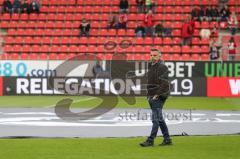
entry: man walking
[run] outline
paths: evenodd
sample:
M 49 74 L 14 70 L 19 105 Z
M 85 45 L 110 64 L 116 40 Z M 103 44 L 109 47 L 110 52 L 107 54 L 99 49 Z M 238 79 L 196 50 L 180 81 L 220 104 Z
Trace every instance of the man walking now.
M 163 135 L 164 141 L 159 145 L 163 146 L 167 145 L 171 145 L 172 143 L 168 130 L 167 126 L 164 120 L 162 112 L 163 106 L 170 92 L 170 84 L 168 80 L 168 69 L 167 67 L 161 59 L 161 52 L 153 47 L 150 54 L 151 58 L 151 63 L 149 64 L 148 73 L 148 81 L 147 92 L 148 90 L 147 98 L 152 111 L 152 130 L 150 135 L 146 141 L 142 143 L 140 143 L 140 146 L 144 147 L 153 146 L 154 144 L 154 140 L 156 137 L 158 132 L 159 126 L 161 130 Z

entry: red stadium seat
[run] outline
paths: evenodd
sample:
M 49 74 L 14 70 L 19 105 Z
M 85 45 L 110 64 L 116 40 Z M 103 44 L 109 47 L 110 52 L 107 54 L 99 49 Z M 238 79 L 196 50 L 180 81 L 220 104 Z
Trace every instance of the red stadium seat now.
M 69 52 L 74 53 L 78 53 L 79 52 L 79 48 L 75 45 L 71 45 L 69 48 Z
M 49 52 L 53 53 L 57 53 L 60 52 L 59 46 L 57 45 L 52 45 L 50 48 Z
M 116 30 L 114 29 L 110 29 L 107 33 L 108 36 L 116 36 L 117 34 Z
M 149 37 L 146 37 L 144 41 L 144 44 L 147 45 L 152 45 L 153 43 L 153 39 Z
M 177 35 L 177 37 L 181 36 L 181 30 L 177 29 L 176 29 L 174 30 L 173 30 L 172 34 L 175 38 Z
M 201 40 L 201 44 L 204 45 L 209 45 L 209 39 L 207 38 L 205 38 Z
M 32 54 L 29 54 L 29 59 L 32 60 L 37 60 L 38 58 L 38 54 L 34 53 L 30 53 Z
M 50 53 L 49 55 L 49 59 L 52 60 L 58 60 L 58 54 L 56 53 Z
M 176 45 L 181 45 L 182 39 L 180 37 L 176 37 L 174 38 L 173 39 L 173 44 Z
M 179 22 L 175 21 L 177 22 L 173 22 L 173 26 L 172 24 L 173 28 L 177 29 L 181 29 L 182 28 L 182 24 L 183 23 Z
M 192 53 L 197 53 L 195 54 L 201 53 L 201 48 L 198 46 L 192 46 Z
M 167 45 L 166 45 L 162 47 L 161 51 L 164 53 L 172 53 L 172 49 L 171 46 Z
M 98 42 L 98 38 L 96 37 L 90 37 L 88 40 L 88 44 L 91 45 L 96 45 Z
M 21 21 L 25 21 L 28 20 L 28 14 L 24 13 L 20 15 L 20 19 Z
M 10 44 L 14 44 L 14 38 L 11 36 L 9 36 L 5 38 L 5 44 L 9 45 Z
M 0 23 L 0 27 L 3 28 L 8 28 L 9 27 L 9 23 L 6 21 L 1 21 Z
M 206 29 L 210 28 L 209 23 L 210 22 L 206 22 L 204 20 L 201 24 L 201 28 L 205 28 Z
M 88 43 L 88 39 L 85 37 L 81 37 L 79 40 L 80 44 L 84 44 L 87 45 Z
M 134 54 L 126 54 L 127 57 L 126 60 L 134 60 Z
M 61 44 L 61 38 L 57 37 L 53 37 L 55 38 L 52 38 L 52 43 L 51 41 L 52 45 L 57 45 Z
M 201 44 L 201 42 L 200 38 L 196 37 L 195 37 L 193 38 L 192 39 L 192 43 L 193 45 L 197 45 Z
M 31 48 L 30 45 L 24 45 L 22 48 L 22 52 L 29 53 L 31 52 Z
M 11 20 L 13 20 L 18 21 L 19 19 L 19 14 L 15 13 L 14 12 L 11 16 Z
M 144 52 L 144 47 L 140 45 L 136 45 L 138 46 L 135 46 L 135 53 L 140 53 Z
M 41 52 L 45 53 L 49 53 L 50 47 L 49 45 L 42 45 L 41 48 Z
M 200 58 L 199 54 L 192 54 L 191 56 L 191 60 L 199 61 L 200 59 Z
M 173 43 L 172 39 L 168 37 L 164 38 L 163 39 L 163 44 L 166 45 L 172 45 Z
M 44 44 L 50 44 L 51 42 L 51 38 L 49 37 L 43 37 L 41 41 L 43 45 Z
M 201 60 L 207 61 L 208 59 L 209 61 L 209 55 L 207 54 L 202 54 L 201 56 Z
M 61 42 L 62 45 L 67 45 L 71 44 L 71 39 L 68 37 L 62 37 Z
M 62 53 L 66 53 L 70 50 L 69 49 L 67 45 L 61 45 L 59 49 L 61 50 L 58 52 Z
M 172 49 L 172 53 L 181 53 L 181 47 L 179 46 L 173 46 Z
M 38 20 L 38 15 L 35 13 L 33 13 L 29 15 L 29 20 L 34 20 L 34 21 Z
M 96 49 L 97 54 L 98 53 L 102 53 L 105 52 L 105 49 L 103 45 L 99 45 Z
M 11 18 L 10 14 L 6 13 L 2 14 L 0 18 L 2 19 L 0 20 L 9 21 Z
M 13 48 L 12 52 L 16 52 L 21 53 L 22 51 L 22 46 L 20 45 L 14 45 Z
M 39 55 L 39 59 L 42 60 L 48 60 L 48 55 L 46 53 L 42 53 Z
M 162 54 L 162 59 L 165 60 L 170 60 L 170 54 Z
M 201 48 L 201 52 L 206 54 L 209 53 L 209 46 L 202 46 Z
M 75 44 L 73 45 L 79 44 L 79 38 L 75 37 L 73 37 L 70 39 L 70 43 Z
M 127 32 L 127 36 L 130 37 L 134 37 L 135 35 L 135 31 L 132 29 L 128 29 Z
M 173 54 L 171 58 L 171 60 L 177 61 L 181 60 L 181 58 L 180 54 Z
M 12 46 L 10 45 L 5 45 L 4 48 L 4 52 L 6 53 L 10 53 L 12 50 Z
M 20 59 L 23 60 L 28 60 L 29 58 L 29 54 L 27 53 L 21 53 L 20 55 Z M 33 60 L 32 58 L 31 60 Z
M 122 29 L 119 29 L 117 33 L 119 37 L 120 36 L 125 36 L 126 34 L 126 30 Z
M 43 52 L 43 51 L 40 46 L 41 45 L 33 45 L 31 49 L 32 53 L 38 53 Z
M 63 36 L 71 36 L 72 35 L 72 31 L 69 29 L 64 29 L 62 33 Z
M 162 43 L 162 38 L 158 37 L 155 37 L 154 40 L 154 45 L 161 45 Z
M 11 60 L 19 60 L 19 54 L 17 53 L 11 53 L 10 55 L 9 53 L 8 59 Z
M 190 53 L 191 52 L 191 48 L 188 46 L 182 46 L 182 53 Z
M 191 60 L 190 54 L 183 54 L 182 56 L 182 60 L 187 60 L 185 61 L 190 60 Z

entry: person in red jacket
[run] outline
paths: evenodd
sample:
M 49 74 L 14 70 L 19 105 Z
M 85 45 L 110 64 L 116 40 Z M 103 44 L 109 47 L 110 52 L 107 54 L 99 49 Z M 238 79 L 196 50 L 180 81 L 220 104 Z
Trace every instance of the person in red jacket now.
M 147 14 L 146 14 L 144 18 L 145 30 L 147 36 L 153 36 L 154 32 L 154 19 L 153 15 L 152 10 L 149 10 Z
M 236 54 L 236 50 L 237 46 L 235 41 L 233 37 L 232 36 L 228 43 L 228 49 L 229 53 L 228 51 L 229 55 L 229 61 L 234 61 L 235 59 Z
M 194 27 L 193 29 L 194 25 L 194 22 L 189 21 L 189 19 L 188 19 L 183 23 L 182 30 L 182 40 L 183 40 L 182 44 L 184 45 L 188 45 L 191 43 L 191 39 L 193 34 Z

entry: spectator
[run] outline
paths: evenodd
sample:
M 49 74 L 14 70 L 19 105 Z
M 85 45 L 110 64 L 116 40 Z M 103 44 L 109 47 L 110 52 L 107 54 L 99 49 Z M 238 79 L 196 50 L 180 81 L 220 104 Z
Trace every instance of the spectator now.
M 159 37 L 163 35 L 164 31 L 164 26 L 160 23 L 158 23 L 155 27 L 155 36 Z
M 154 20 L 153 14 L 151 10 L 147 11 L 149 12 L 144 16 L 145 29 L 146 33 L 147 36 L 151 35 L 153 37 L 154 30 L 153 25 L 154 27 L 154 22 L 153 18 Z
M 118 27 L 118 17 L 115 15 L 111 16 L 110 15 L 108 22 L 108 29 L 117 29 Z
M 30 7 L 27 0 L 24 0 L 24 2 L 21 7 L 22 13 L 30 13 L 29 7 Z
M 138 13 L 143 13 L 144 11 L 144 0 L 136 0 L 137 10 Z
M 228 49 L 229 59 L 230 61 L 234 61 L 235 59 L 236 54 L 236 50 L 237 46 L 235 41 L 233 37 L 232 36 L 228 43 Z
M 145 0 L 146 13 L 150 12 L 148 11 L 151 10 L 152 4 L 152 0 Z
M 216 60 L 220 57 L 219 53 L 219 49 L 216 39 L 212 39 L 210 42 L 210 46 L 208 47 L 210 47 L 210 51 L 209 55 L 211 60 Z
M 128 22 L 127 14 L 123 13 L 119 16 L 119 19 L 118 28 L 123 29 L 127 29 L 127 20 Z
M 4 0 L 2 8 L 2 13 L 11 13 L 12 11 L 12 4 L 10 0 Z
M 229 0 L 219 0 L 219 5 L 221 8 L 227 4 Z
M 109 70 L 104 70 L 104 69 L 101 64 L 100 61 L 96 61 L 96 65 L 94 65 L 92 71 L 95 78 L 106 78 L 104 79 L 108 78 L 108 80 L 111 76 Z
M 191 27 L 190 30 L 190 34 L 193 35 L 194 33 L 195 26 L 195 22 L 194 19 L 191 18 L 191 16 L 188 17 L 189 20 L 188 20 Z
M 235 35 L 238 28 L 238 20 L 236 15 L 235 12 L 232 12 L 228 20 L 228 25 L 232 35 Z
M 212 21 L 212 12 L 211 7 L 207 7 L 206 10 L 206 20 L 208 21 Z
M 155 0 L 150 0 L 152 1 L 150 9 L 151 9 L 153 13 L 155 13 L 155 9 L 156 5 Z
M 182 33 L 181 31 L 183 41 L 182 44 L 185 45 L 189 45 L 191 43 L 191 39 L 193 34 L 192 35 L 193 31 L 193 28 L 188 18 L 183 24 L 182 29 Z
M 199 11 L 199 17 L 200 21 L 202 21 L 207 20 L 206 13 L 206 8 L 202 6 L 201 7 Z
M 210 29 L 206 28 L 202 28 L 204 29 L 201 29 L 200 34 L 201 39 L 209 39 L 211 34 L 211 33 Z
M 144 37 L 145 35 L 145 29 L 140 23 L 139 21 L 137 24 L 137 28 L 136 26 L 135 31 L 136 37 Z
M 40 13 L 40 3 L 36 0 L 32 0 L 31 4 L 30 2 L 30 8 L 29 6 L 30 9 L 30 13 Z
M 218 30 L 217 26 L 214 26 L 212 30 L 211 29 L 211 33 L 210 38 L 213 39 L 218 38 L 219 28 Z
M 163 33 L 163 37 L 166 37 L 171 36 L 172 30 L 170 27 L 166 26 L 165 25 Z
M 128 11 L 129 5 L 128 0 L 120 0 L 120 4 L 119 5 L 120 9 L 120 13 L 128 13 L 129 9 Z
M 211 10 L 213 21 L 220 21 L 221 17 L 220 19 L 220 15 L 217 7 L 213 6 L 212 6 Z
M 89 36 L 90 28 L 90 24 L 84 17 L 79 27 L 80 29 L 80 36 Z
M 13 5 L 12 11 L 16 13 L 20 13 L 21 11 L 21 1 L 19 0 L 14 0 Z
M 94 75 L 94 77 L 98 77 L 103 71 L 102 65 L 101 67 L 99 60 L 98 62 L 97 60 L 96 65 L 94 65 L 92 71 Z
M 226 5 L 221 9 L 220 13 L 221 19 L 221 21 L 227 21 L 228 17 L 229 19 L 230 13 L 230 12 L 227 6 Z
M 200 10 L 199 7 L 194 7 L 191 12 L 191 16 L 194 21 L 199 20 L 200 20 L 199 14 Z

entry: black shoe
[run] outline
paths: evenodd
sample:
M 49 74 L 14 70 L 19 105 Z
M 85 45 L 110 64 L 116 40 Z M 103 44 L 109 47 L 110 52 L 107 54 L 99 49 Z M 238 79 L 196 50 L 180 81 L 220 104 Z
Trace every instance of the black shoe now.
M 165 146 L 172 145 L 172 140 L 170 139 L 164 139 L 163 142 L 158 146 Z
M 146 141 L 142 143 L 140 143 L 140 146 L 145 147 L 149 147 L 154 145 L 154 142 Z

